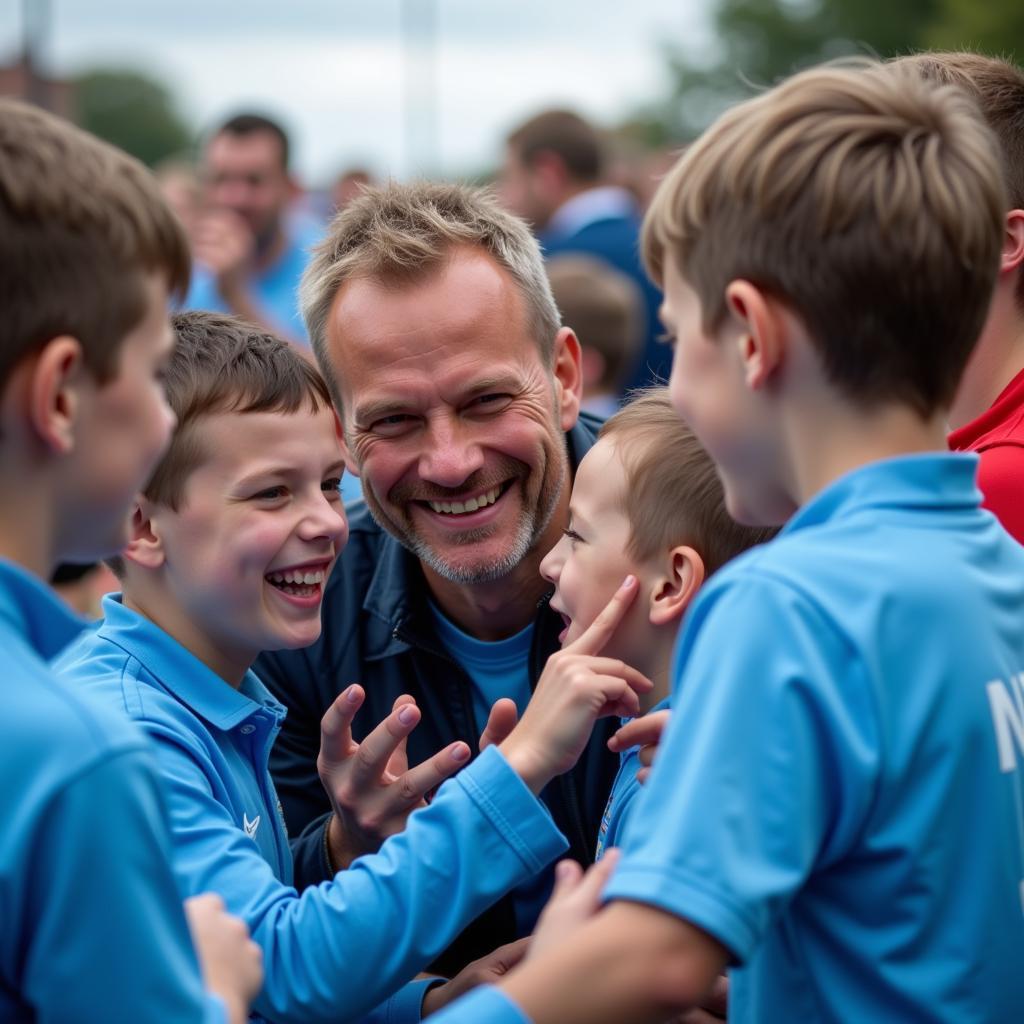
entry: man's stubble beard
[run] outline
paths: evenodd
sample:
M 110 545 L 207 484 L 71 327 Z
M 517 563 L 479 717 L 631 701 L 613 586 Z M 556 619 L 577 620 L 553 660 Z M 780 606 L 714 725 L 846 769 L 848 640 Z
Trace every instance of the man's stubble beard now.
M 404 521 L 401 525 L 387 517 L 368 483 L 364 481 L 364 496 L 371 515 L 377 524 L 441 578 L 457 584 L 493 583 L 511 573 L 534 548 L 549 526 L 567 481 L 568 473 L 568 451 L 564 435 L 560 435 L 561 443 L 554 466 L 549 462 L 544 466 L 556 475 L 543 480 L 535 508 L 523 508 L 514 540 L 506 553 L 486 564 L 467 566 L 448 561 L 414 530 L 410 515 L 403 516 Z M 485 540 L 493 534 L 493 528 L 485 527 L 474 530 L 466 530 L 454 543 L 469 545 Z M 524 488 L 530 473 L 511 484 Z

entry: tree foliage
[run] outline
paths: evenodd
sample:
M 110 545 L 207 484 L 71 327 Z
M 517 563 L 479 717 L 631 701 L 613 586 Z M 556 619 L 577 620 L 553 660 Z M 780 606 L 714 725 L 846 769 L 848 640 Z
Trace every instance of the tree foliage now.
M 79 124 L 100 137 L 122 148 L 150 166 L 188 149 L 192 141 L 192 132 L 177 111 L 169 92 L 165 86 L 135 71 L 99 69 L 84 73 L 75 79 L 75 105 Z
M 713 0 L 712 23 L 716 44 L 702 54 L 680 46 L 666 49 L 672 86 L 665 100 L 639 112 L 635 120 L 649 126 L 649 137 L 665 136 L 681 142 L 694 137 L 728 106 L 802 68 L 838 56 L 857 54 L 885 57 L 926 48 L 973 48 L 995 54 L 1024 58 L 1024 0 L 793 0 Z

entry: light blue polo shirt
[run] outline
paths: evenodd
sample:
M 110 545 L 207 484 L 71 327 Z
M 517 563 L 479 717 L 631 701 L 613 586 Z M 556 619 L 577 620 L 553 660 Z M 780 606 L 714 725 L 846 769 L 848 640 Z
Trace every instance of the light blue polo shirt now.
M 852 1021 L 1007 1022 L 1024 1019 L 1024 551 L 980 505 L 974 455 L 928 454 L 879 461 L 836 480 L 798 512 L 775 541 L 741 556 L 708 583 L 688 616 L 674 661 L 673 721 L 626 832 L 623 858 L 605 896 L 649 903 L 696 923 L 721 941 L 743 967 L 732 972 L 729 1021 Z
M 418 1021 L 426 982 L 406 983 L 445 948 L 467 924 L 510 887 L 534 876 L 566 847 L 543 804 L 535 798 L 494 748 L 441 787 L 430 806 L 412 815 L 404 832 L 386 841 L 378 854 L 361 858 L 332 880 L 298 894 L 291 885 L 293 862 L 266 762 L 285 712 L 250 671 L 237 692 L 162 630 L 112 597 L 104 598 L 104 621 L 59 659 L 63 675 L 140 724 L 152 740 L 168 788 L 176 867 L 186 892 L 218 891 L 231 911 L 244 919 L 264 952 L 265 982 L 254 1008 L 273 1022 L 340 1023 L 368 1018 L 377 1024 Z
M 149 747 L 141 733 L 123 718 L 57 680 L 47 664 L 84 626 L 42 582 L 11 563 L 0 562 L 0 641 L 4 663 L 0 676 L 0 957 L 0 1020 L 5 1022 L 66 1021 L 224 1020 L 223 1004 L 205 997 L 172 869 L 166 808 Z

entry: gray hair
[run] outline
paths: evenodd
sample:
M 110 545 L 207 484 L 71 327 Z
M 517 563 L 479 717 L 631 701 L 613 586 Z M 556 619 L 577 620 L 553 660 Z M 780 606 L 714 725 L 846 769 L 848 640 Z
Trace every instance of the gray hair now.
M 317 245 L 300 284 L 300 306 L 316 357 L 340 410 L 340 392 L 328 358 L 326 335 L 330 308 L 343 282 L 356 278 L 412 281 L 439 267 L 455 246 L 477 246 L 493 258 L 511 276 L 525 301 L 530 332 L 536 341 L 546 365 L 551 362 L 561 320 L 551 292 L 540 248 L 525 222 L 503 209 L 490 189 L 458 184 L 420 182 L 409 184 L 394 183 L 367 190 L 337 214 L 324 241 Z

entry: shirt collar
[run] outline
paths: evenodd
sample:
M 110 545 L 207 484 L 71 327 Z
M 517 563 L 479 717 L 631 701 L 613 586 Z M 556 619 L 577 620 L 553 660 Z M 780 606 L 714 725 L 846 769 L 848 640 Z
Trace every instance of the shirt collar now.
M 47 584 L 20 566 L 5 560 L 0 560 L 0 620 L 6 622 L 14 633 L 24 637 L 33 650 L 45 661 L 51 660 L 89 624 L 74 613 Z
M 239 689 L 235 689 L 157 625 L 123 604 L 121 595 L 113 594 L 103 598 L 104 619 L 98 630 L 99 636 L 113 643 L 140 662 L 164 687 L 198 716 L 222 731 L 233 729 L 247 718 L 263 710 L 270 712 L 276 719 L 283 720 L 287 709 L 274 699 L 251 670 L 247 672 Z
M 626 218 L 636 215 L 635 201 L 628 191 L 618 186 L 602 186 L 583 191 L 570 198 L 555 211 L 545 228 L 545 233 L 560 236 L 573 235 L 591 224 L 601 220 Z
M 864 510 L 881 508 L 967 510 L 979 507 L 982 496 L 976 485 L 977 455 L 961 453 L 930 452 L 895 457 L 874 462 L 844 474 L 812 498 L 793 515 L 781 532 L 790 533 Z

